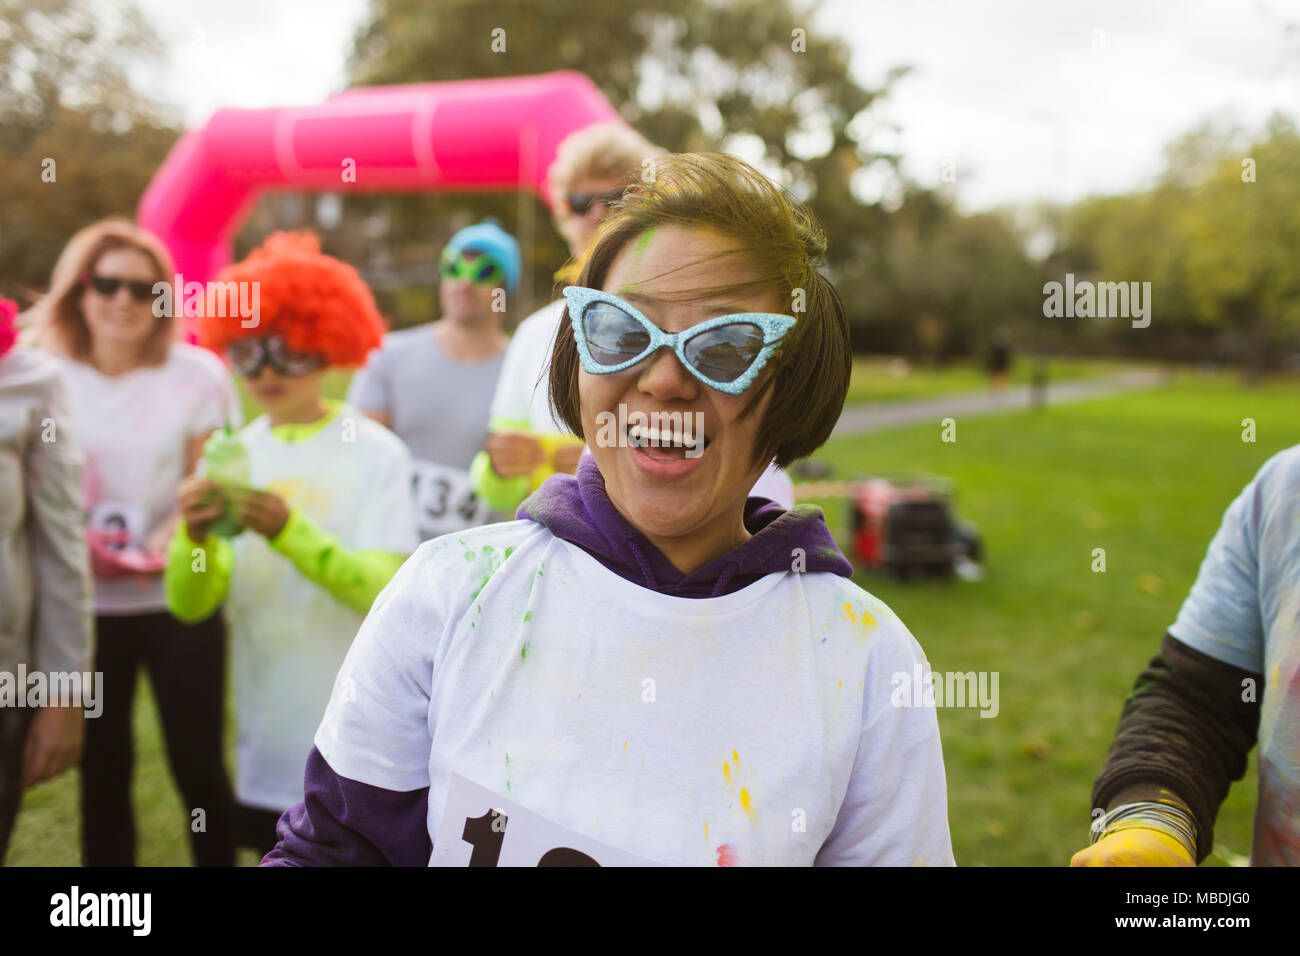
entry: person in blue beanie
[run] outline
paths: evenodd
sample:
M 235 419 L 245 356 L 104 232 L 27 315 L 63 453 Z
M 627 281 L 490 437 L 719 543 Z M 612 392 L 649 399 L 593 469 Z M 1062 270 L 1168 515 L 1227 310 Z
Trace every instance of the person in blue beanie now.
M 483 524 L 490 518 L 487 506 L 474 494 L 468 468 L 486 438 L 490 406 L 503 364 L 508 339 L 502 328 L 507 298 L 517 287 L 521 267 L 518 242 L 490 219 L 457 231 L 442 251 L 439 263 L 441 319 L 388 334 L 353 379 L 347 394 L 348 401 L 401 437 L 411 450 L 415 471 L 412 483 L 421 540 Z

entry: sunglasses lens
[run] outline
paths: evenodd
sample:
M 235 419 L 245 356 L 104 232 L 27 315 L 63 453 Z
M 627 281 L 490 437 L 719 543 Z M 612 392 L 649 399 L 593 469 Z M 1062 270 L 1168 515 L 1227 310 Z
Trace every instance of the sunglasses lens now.
M 301 353 L 291 350 L 280 336 L 271 336 L 265 341 L 269 357 L 273 367 L 285 374 L 293 376 L 302 375 L 313 370 L 317 367 L 317 356 Z
M 128 283 L 131 297 L 137 302 L 144 303 L 153 297 L 152 284 L 144 281 L 136 281 Z
M 694 337 L 685 343 L 683 350 L 689 363 L 710 380 L 729 384 L 739 378 L 753 363 L 763 348 L 764 340 L 762 329 L 750 323 L 740 323 L 710 330 Z
M 458 276 L 458 271 L 455 259 L 444 258 L 440 261 L 439 268 L 439 272 L 445 278 L 454 279 Z
M 227 355 L 232 366 L 237 373 L 244 376 L 250 376 L 260 365 L 262 347 L 258 340 L 247 338 L 233 340 L 227 347 Z
M 474 280 L 476 284 L 484 285 L 497 281 L 502 272 L 495 262 L 489 259 L 484 259 L 479 263 L 477 268 L 474 273 Z
M 111 297 L 115 295 L 121 283 L 119 279 L 95 276 L 91 280 L 91 285 L 96 292 L 106 297 Z
M 634 358 L 644 352 L 650 344 L 650 335 L 636 319 L 612 304 L 597 302 L 589 306 L 583 314 L 582 324 L 589 351 L 597 363 L 606 366 L 615 366 Z
M 596 198 L 594 194 L 575 193 L 571 193 L 566 196 L 568 204 L 574 213 L 581 215 L 585 215 L 588 211 L 594 199 Z

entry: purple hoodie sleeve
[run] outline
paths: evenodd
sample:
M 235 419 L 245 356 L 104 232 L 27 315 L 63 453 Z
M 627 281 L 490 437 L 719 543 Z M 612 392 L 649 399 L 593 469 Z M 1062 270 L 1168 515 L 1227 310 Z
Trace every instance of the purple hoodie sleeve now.
M 427 866 L 432 848 L 427 825 L 428 787 L 406 792 L 386 790 L 337 775 L 313 746 L 305 769 L 305 801 L 290 808 L 282 815 L 277 826 L 278 845 L 261 860 L 261 866 Z

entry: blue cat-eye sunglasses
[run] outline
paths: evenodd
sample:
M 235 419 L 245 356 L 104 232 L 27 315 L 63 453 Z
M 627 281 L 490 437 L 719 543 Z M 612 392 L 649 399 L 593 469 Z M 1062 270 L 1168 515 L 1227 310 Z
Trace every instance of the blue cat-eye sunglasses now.
M 764 313 L 742 313 L 712 318 L 673 335 L 663 331 L 635 307 L 611 293 L 582 287 L 569 286 L 563 289 L 581 363 L 588 374 L 609 374 L 626 370 L 665 346 L 672 349 L 684 367 L 706 386 L 731 395 L 741 394 L 753 383 L 783 337 L 797 322 L 792 316 Z

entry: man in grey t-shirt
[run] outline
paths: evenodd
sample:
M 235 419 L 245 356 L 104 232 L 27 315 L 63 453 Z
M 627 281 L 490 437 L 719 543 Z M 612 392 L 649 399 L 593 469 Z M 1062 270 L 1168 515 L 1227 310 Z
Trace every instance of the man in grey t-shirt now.
M 490 521 L 487 507 L 474 494 L 467 470 L 486 437 L 491 402 L 501 370 L 508 340 L 501 327 L 506 293 L 516 289 L 520 268 L 518 244 L 491 219 L 457 232 L 443 251 L 440 264 L 441 320 L 389 334 L 353 379 L 347 395 L 348 401 L 406 441 L 415 463 L 413 486 L 421 537 L 426 539 Z

